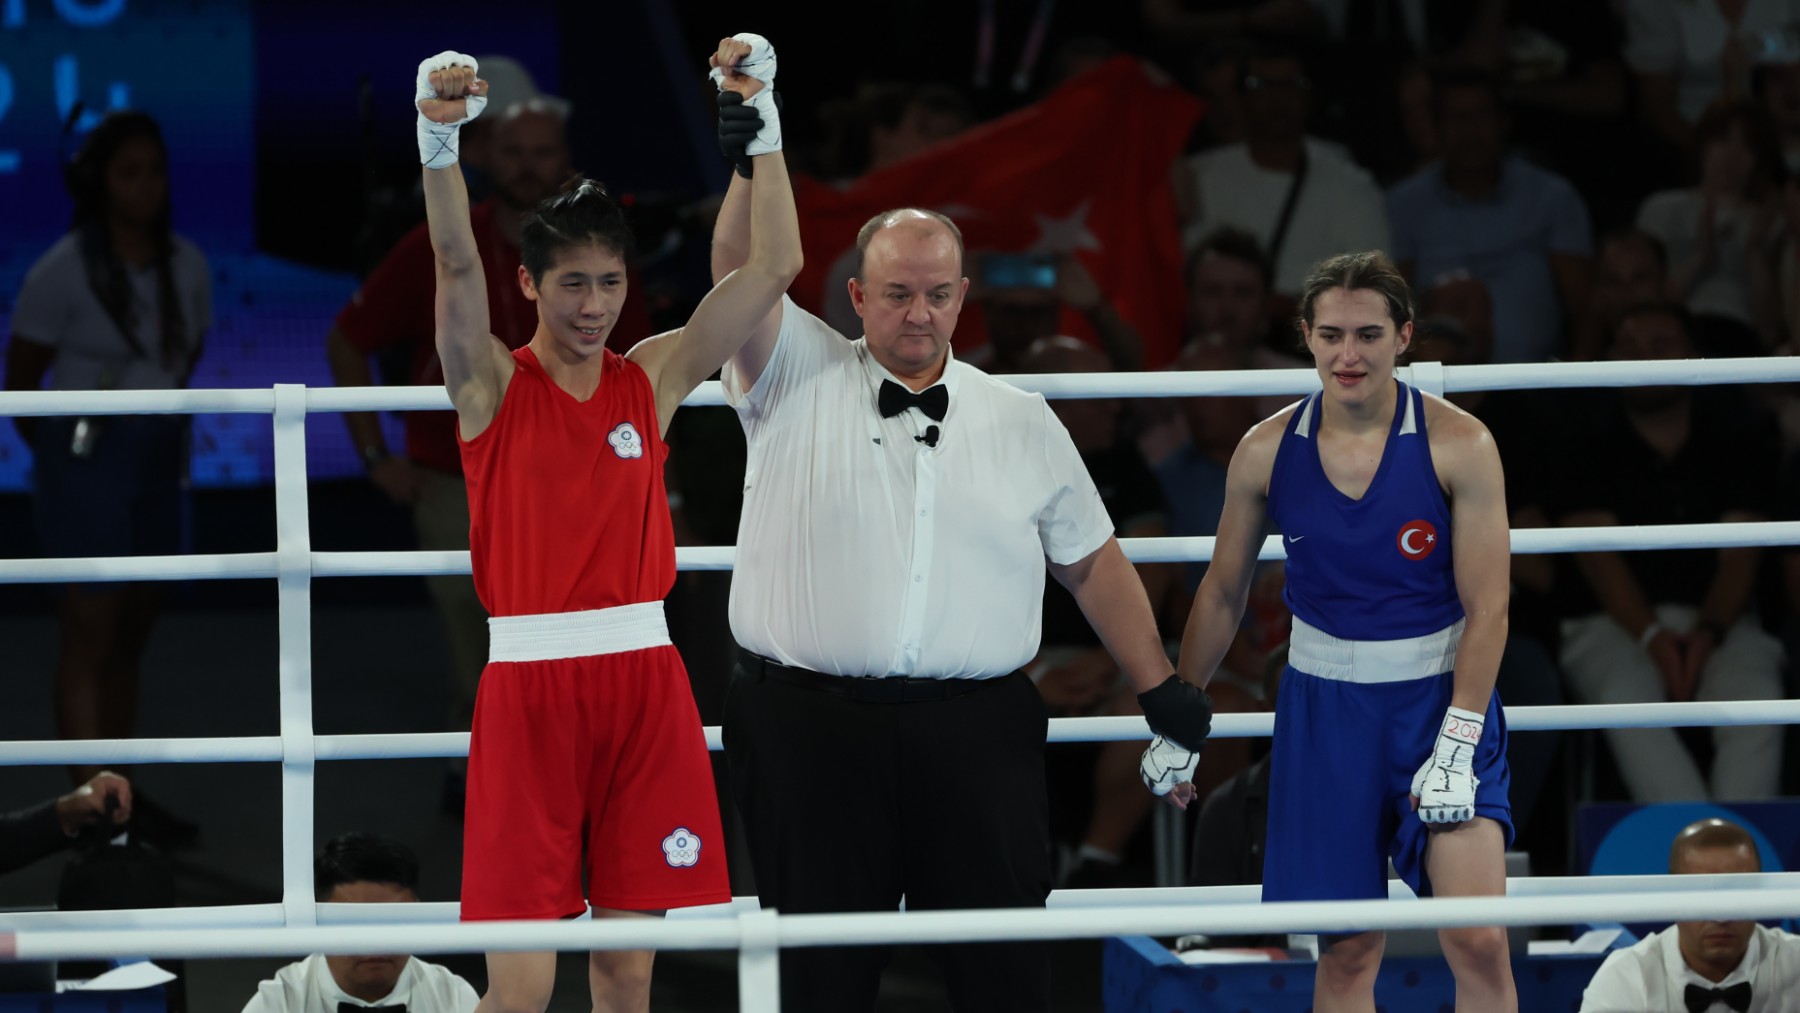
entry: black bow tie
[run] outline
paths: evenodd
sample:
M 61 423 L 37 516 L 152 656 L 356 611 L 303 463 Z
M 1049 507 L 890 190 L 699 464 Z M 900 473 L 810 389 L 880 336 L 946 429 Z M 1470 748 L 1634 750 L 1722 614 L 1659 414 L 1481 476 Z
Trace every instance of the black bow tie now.
M 1689 1013 L 1704 1013 L 1716 1002 L 1723 1002 L 1731 1009 L 1740 1013 L 1748 1010 L 1751 999 L 1751 984 L 1746 981 L 1724 988 L 1707 988 L 1692 984 L 1687 985 L 1684 992 L 1684 1003 Z
M 337 1005 L 337 1013 L 369 1013 L 373 1011 L 377 1013 L 409 1013 L 406 1004 L 396 1004 L 369 1006 L 362 1006 L 347 1002 L 340 1001 Z
M 878 405 L 881 415 L 885 418 L 897 415 L 909 408 L 917 408 L 933 421 L 942 421 L 947 413 L 949 394 L 944 384 L 937 384 L 919 393 L 914 393 L 903 386 L 890 380 L 883 380 L 878 395 Z

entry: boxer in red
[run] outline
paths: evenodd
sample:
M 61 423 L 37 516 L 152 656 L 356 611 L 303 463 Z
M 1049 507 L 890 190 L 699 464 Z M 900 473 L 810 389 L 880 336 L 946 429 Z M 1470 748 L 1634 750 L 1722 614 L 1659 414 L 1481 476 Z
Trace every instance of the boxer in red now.
M 708 293 L 684 328 L 645 340 L 622 357 L 604 348 L 624 298 L 632 241 L 620 210 L 601 186 L 588 180 L 540 205 L 524 222 L 519 286 L 538 309 L 537 329 L 529 344 L 513 352 L 488 333 L 487 295 L 457 157 L 457 128 L 480 113 L 486 94 L 474 58 L 445 52 L 420 64 L 416 97 L 429 227 L 436 263 L 436 342 L 458 423 L 471 512 L 474 583 L 490 615 L 490 656 L 479 686 L 470 752 L 462 902 L 463 919 L 565 919 L 591 907 L 596 916 L 660 913 L 668 908 L 729 901 L 728 880 L 708 753 L 682 661 L 669 639 L 661 608 L 676 573 L 672 528 L 662 479 L 667 425 L 681 400 L 732 356 L 801 269 L 799 232 L 772 103 L 756 94 L 768 85 L 725 66 L 725 87 L 762 112 L 753 196 L 750 261 Z M 555 978 L 555 953 L 493 953 L 481 1013 L 545 1010 Z M 595 1011 L 647 1010 L 653 952 L 593 952 L 590 977 Z

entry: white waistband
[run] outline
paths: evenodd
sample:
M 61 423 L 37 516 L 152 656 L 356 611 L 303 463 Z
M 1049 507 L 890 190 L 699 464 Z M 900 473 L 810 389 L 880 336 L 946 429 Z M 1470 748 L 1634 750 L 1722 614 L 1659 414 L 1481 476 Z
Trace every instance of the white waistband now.
M 1463 620 L 1431 634 L 1405 639 L 1356 641 L 1333 637 L 1295 616 L 1293 620 L 1288 662 L 1296 671 L 1322 678 L 1357 683 L 1383 683 L 1407 681 L 1435 676 L 1453 670 L 1457 650 L 1465 624 Z
M 490 635 L 489 662 L 520 662 L 552 660 L 628 652 L 671 644 L 665 620 L 663 602 L 655 601 L 603 609 L 575 612 L 488 618 Z

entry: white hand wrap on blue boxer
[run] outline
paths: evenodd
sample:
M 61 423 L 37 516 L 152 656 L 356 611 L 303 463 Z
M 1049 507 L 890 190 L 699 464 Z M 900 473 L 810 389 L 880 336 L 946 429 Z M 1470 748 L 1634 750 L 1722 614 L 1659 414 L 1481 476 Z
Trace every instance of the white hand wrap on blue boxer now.
M 466 99 L 465 116 L 452 124 L 437 123 L 429 119 L 421 112 L 418 117 L 417 128 L 421 162 L 425 168 L 441 169 L 450 167 L 458 161 L 460 126 L 478 116 L 487 104 L 486 96 L 468 95 Z M 415 104 L 440 97 L 430 83 L 430 74 L 456 66 L 466 66 L 478 72 L 477 62 L 473 57 L 451 51 L 446 51 L 420 62 L 416 80 Z
M 1443 824 L 1465 822 L 1475 817 L 1475 793 L 1480 781 L 1473 772 L 1473 760 L 1484 726 L 1484 715 L 1453 707 L 1448 708 L 1432 754 L 1419 769 L 1413 780 L 1411 791 L 1419 800 L 1418 815 L 1427 824 Z
M 1140 775 L 1146 787 L 1158 796 L 1165 796 L 1177 786 L 1192 781 L 1201 754 L 1187 749 L 1158 734 L 1144 753 L 1140 761 Z
M 774 87 L 777 64 L 776 52 L 766 38 L 753 33 L 740 33 L 731 37 L 750 46 L 751 52 L 737 64 L 735 70 L 761 82 L 762 87 L 745 102 L 757 111 L 763 123 L 755 138 L 746 146 L 746 153 L 751 157 L 780 151 L 782 147 L 779 114 L 774 101 Z M 723 90 L 724 69 L 714 67 L 708 76 Z

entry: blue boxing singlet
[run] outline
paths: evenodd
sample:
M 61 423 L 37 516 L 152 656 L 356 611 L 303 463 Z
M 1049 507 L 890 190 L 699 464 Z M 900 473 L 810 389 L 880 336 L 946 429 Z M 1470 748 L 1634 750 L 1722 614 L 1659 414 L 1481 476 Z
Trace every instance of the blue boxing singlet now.
M 1464 617 L 1453 574 L 1450 511 L 1430 456 L 1422 394 L 1399 381 L 1395 415 L 1376 475 L 1361 499 L 1351 499 L 1331 483 L 1321 463 L 1316 432 L 1321 421 L 1322 393 L 1314 393 L 1295 411 L 1282 439 L 1272 471 L 1267 500 L 1269 515 L 1282 532 L 1287 556 L 1285 600 L 1294 616 L 1333 636 L 1350 640 L 1391 640 L 1426 635 L 1450 626 Z

